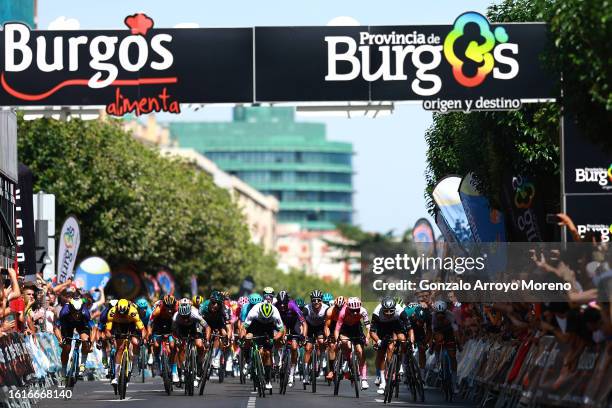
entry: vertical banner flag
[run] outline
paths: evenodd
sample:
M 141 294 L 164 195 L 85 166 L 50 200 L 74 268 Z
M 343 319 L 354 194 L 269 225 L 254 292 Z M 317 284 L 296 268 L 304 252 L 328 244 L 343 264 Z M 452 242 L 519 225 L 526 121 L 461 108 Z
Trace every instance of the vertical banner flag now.
M 63 283 L 72 277 L 74 267 L 80 242 L 80 231 L 77 219 L 73 216 L 69 216 L 64 222 L 59 239 L 59 246 L 57 266 L 58 266 L 57 277 L 57 283 Z
M 427 256 L 432 256 L 435 252 L 435 238 L 433 229 L 429 221 L 424 218 L 419 218 L 416 222 L 412 230 L 412 235 L 413 241 L 416 245 L 419 251 L 419 254 L 423 254 Z
M 510 234 L 513 241 L 520 242 L 543 242 L 547 241 L 544 237 L 545 226 L 541 223 L 545 220 L 537 215 L 543 215 L 542 206 L 537 194 L 536 183 L 532 178 L 524 175 L 515 175 L 508 174 L 504 176 L 504 182 L 502 190 L 502 198 L 506 214 L 510 216 L 509 223 Z
M 461 180 L 458 176 L 446 176 L 435 187 L 433 193 L 434 200 L 439 210 L 441 217 L 445 222 L 454 238 L 454 240 L 461 244 L 464 243 L 475 242 L 469 225 L 466 214 L 460 200 L 459 191 Z
M 160 287 L 162 293 L 167 294 L 174 295 L 175 285 L 174 279 L 171 273 L 166 268 L 162 268 L 156 273 L 156 278 Z
M 459 195 L 471 230 L 475 241 L 479 243 L 484 242 L 488 243 L 495 242 L 506 242 L 506 237 L 503 213 L 491 207 L 488 199 L 479 192 L 473 174 L 470 173 L 465 176 L 461 182 L 459 190 Z
M 198 289 L 197 277 L 194 273 L 193 275 L 192 273 L 190 283 L 191 289 L 191 293 L 192 297 L 197 295 Z

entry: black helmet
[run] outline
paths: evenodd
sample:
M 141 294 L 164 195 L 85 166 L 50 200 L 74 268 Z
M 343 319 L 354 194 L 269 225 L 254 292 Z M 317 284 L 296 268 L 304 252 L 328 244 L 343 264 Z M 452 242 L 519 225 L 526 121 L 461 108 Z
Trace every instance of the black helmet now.
M 396 306 L 396 303 L 394 299 L 390 297 L 386 297 L 381 300 L 381 302 L 382 310 L 385 311 L 395 310 Z
M 287 291 L 282 290 L 278 293 L 277 297 L 277 301 L 281 304 L 285 305 L 289 303 L 290 297 Z
M 319 290 L 313 290 L 310 294 L 310 296 L 311 300 L 316 299 L 317 299 L 321 300 L 323 295 L 321 291 Z

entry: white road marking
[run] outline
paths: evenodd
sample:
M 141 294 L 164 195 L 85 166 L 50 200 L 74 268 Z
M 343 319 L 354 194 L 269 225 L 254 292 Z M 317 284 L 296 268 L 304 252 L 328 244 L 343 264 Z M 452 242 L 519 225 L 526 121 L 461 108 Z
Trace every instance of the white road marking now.
M 256 397 L 254 396 L 250 396 L 247 403 L 247 408 L 255 408 L 256 404 Z
M 138 401 L 146 401 L 146 399 L 142 399 L 136 398 L 126 397 L 126 398 L 122 400 L 118 399 L 100 400 L 95 400 L 95 401 L 114 402 L 119 402 Z

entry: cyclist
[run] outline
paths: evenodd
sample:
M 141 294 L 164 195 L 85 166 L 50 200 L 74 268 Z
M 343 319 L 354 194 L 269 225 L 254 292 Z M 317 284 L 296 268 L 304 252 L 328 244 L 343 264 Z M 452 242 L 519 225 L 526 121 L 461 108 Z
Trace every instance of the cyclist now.
M 134 302 L 137 308 L 141 319 L 146 328 L 148 327 L 151 314 L 152 310 L 148 302 L 144 297 L 140 297 Z M 152 365 L 153 361 L 153 356 L 151 352 L 151 348 L 149 344 L 147 351 L 149 356 L 148 359 L 147 364 Z
M 295 297 L 295 302 L 298 307 L 299 307 L 302 312 L 303 315 L 304 313 L 305 307 L 305 303 L 303 298 L 299 297 L 297 297 L 296 299 Z
M 409 324 L 406 317 L 402 323 L 401 316 L 404 309 L 397 305 L 396 301 L 390 297 L 384 297 L 374 310 L 372 316 L 372 322 L 370 331 L 370 335 L 376 348 L 376 357 L 375 361 L 376 367 L 376 376 L 375 385 L 379 385 L 378 394 L 384 394 L 384 390 L 386 385 L 386 379 L 384 374 L 386 359 L 389 360 L 394 352 L 395 340 L 399 340 L 403 342 L 402 349 L 402 353 L 406 352 L 405 342 L 406 338 L 404 331 Z
M 430 341 L 431 352 L 435 351 L 438 359 L 443 345 L 446 349 L 450 358 L 451 362 L 452 379 L 453 389 L 456 389 L 457 383 L 457 361 L 456 357 L 458 332 L 458 327 L 454 319 L 453 313 L 448 310 L 446 302 L 439 300 L 433 304 L 434 314 L 432 318 L 432 323 L 433 337 Z M 435 347 L 432 346 L 435 341 Z
M 278 309 L 269 302 L 261 302 L 256 305 L 250 310 L 244 323 L 243 335 L 246 339 L 245 348 L 250 347 L 251 340 L 255 337 L 260 337 L 254 340 L 256 344 L 263 346 L 262 352 L 262 361 L 264 366 L 266 386 L 265 384 L 266 391 L 272 389 L 270 381 L 271 368 L 272 364 L 271 351 L 273 342 L 278 342 L 284 335 L 285 329 Z
M 335 300 L 334 304 L 326 309 L 325 321 L 324 334 L 328 341 L 328 348 L 329 366 L 333 369 L 336 356 L 337 345 L 336 344 L 336 339 L 333 335 L 340 312 L 345 305 L 345 298 L 342 296 L 338 296 Z M 330 370 L 327 375 L 327 380 L 332 380 L 334 375 L 333 370 Z
M 102 310 L 100 316 L 98 323 L 97 330 L 97 338 L 95 339 L 98 343 L 98 348 L 102 350 L 102 362 L 104 367 L 108 369 L 108 356 L 110 349 L 110 341 L 106 337 L 104 329 L 107 322 L 108 314 L 111 308 L 117 304 L 118 300 L 116 299 L 109 299 L 107 303 Z M 110 368 L 107 373 L 107 378 L 110 378 Z
M 81 340 L 81 363 L 79 369 L 79 375 L 84 371 L 88 353 L 90 352 L 91 346 L 90 339 L 91 329 L 93 325 L 89 311 L 83 304 L 82 298 L 73 298 L 66 302 L 63 306 L 56 321 L 55 334 L 62 348 L 61 358 L 62 370 L 62 375 L 66 377 L 67 366 L 72 343 L 71 340 L 75 330 Z
M 320 351 L 322 356 L 325 349 L 324 336 L 325 319 L 327 310 L 330 307 L 322 303 L 322 292 L 319 290 L 313 290 L 310 295 L 311 302 L 304 307 L 303 313 L 307 326 L 307 330 L 308 340 L 305 346 L 304 363 L 305 370 L 304 374 L 303 383 L 308 385 L 310 380 L 308 373 L 308 369 L 313 349 L 315 344 Z M 321 367 L 324 371 L 326 360 L 323 359 Z
M 172 335 L 172 320 L 174 315 L 178 309 L 178 305 L 173 295 L 165 295 L 162 299 L 155 304 L 149 323 L 149 335 L 152 337 L 155 357 L 155 363 L 159 368 L 159 357 L 161 345 L 160 339 L 164 336 L 168 336 L 168 343 L 170 351 L 170 356 L 172 376 L 172 382 L 179 382 L 178 372 L 176 362 L 175 344 Z
M 204 297 L 200 295 L 194 295 L 192 299 L 192 305 L 198 310 L 203 302 L 205 301 Z
M 231 315 L 229 309 L 225 307 L 223 294 L 218 291 L 213 291 L 208 301 L 203 303 L 200 308 L 200 313 L 213 332 L 217 332 L 218 336 L 215 336 L 213 340 L 213 349 L 214 351 L 212 363 L 212 368 L 219 369 L 221 366 L 221 354 L 224 354 L 228 344 L 228 339 L 232 337 Z M 220 338 L 224 338 L 224 342 L 220 343 Z
M 409 321 L 410 324 L 409 339 L 412 345 L 418 349 L 418 360 L 421 373 L 421 378 L 425 379 L 425 372 L 426 356 L 425 352 L 428 344 L 431 338 L 431 324 L 432 318 L 429 309 L 421 307 L 419 303 L 411 303 L 404 309 L 403 313 Z
M 126 299 L 120 299 L 114 307 L 110 309 L 105 329 L 107 337 L 121 335 L 127 335 L 131 338 L 131 342 L 133 347 L 132 366 L 135 364 L 135 360 L 139 354 L 140 343 L 136 331 L 139 329 L 142 339 L 146 339 L 147 335 L 144 325 L 140 317 L 136 306 Z M 112 379 L 111 384 L 117 384 L 118 380 L 117 375 L 121 361 L 116 358 L 115 365 L 115 377 Z M 125 342 L 119 342 L 116 355 L 121 357 Z
M 350 341 L 354 342 L 362 380 L 361 385 L 362 390 L 368 389 L 369 385 L 367 381 L 367 370 L 365 358 L 364 347 L 368 345 L 370 323 L 368 313 L 366 309 L 362 307 L 361 300 L 357 297 L 350 297 L 340 312 L 334 332 L 334 337 L 341 342 L 341 346 L 345 353 L 349 354 L 350 348 Z M 348 369 L 348 357 L 345 361 L 347 366 L 342 369 Z M 362 327 L 362 322 L 366 330 L 365 336 Z
M 241 337 L 243 337 L 244 329 L 244 323 L 251 309 L 256 305 L 264 301 L 261 295 L 257 293 L 254 293 L 248 296 L 248 304 L 242 307 L 241 312 L 239 325 L 240 329 Z M 246 363 L 243 369 L 245 376 L 248 372 L 248 366 L 250 363 L 250 354 L 245 346 L 245 351 Z
M 203 337 L 207 343 L 210 339 L 210 328 L 197 309 L 192 304 L 189 299 L 184 298 L 179 301 L 178 311 L 173 315 L 172 331 L 175 338 L 182 340 L 177 345 L 178 361 L 182 363 L 184 359 L 186 340 L 192 337 L 197 350 L 198 360 L 197 366 L 200 367 L 205 348 Z M 196 374 L 195 384 L 197 385 L 200 379 Z
M 334 298 L 332 294 L 328 292 L 327 292 L 323 294 L 322 298 L 322 302 L 328 306 L 332 306 L 334 302 Z
M 296 335 L 302 337 L 307 334 L 307 325 L 301 311 L 295 302 L 290 297 L 287 291 L 281 290 L 277 296 L 276 306 L 279 312 L 284 325 L 286 329 L 286 335 Z M 288 381 L 288 387 L 293 387 L 294 381 L 295 369 L 297 364 L 298 348 L 298 343 L 296 339 L 291 339 L 291 364 Z M 279 362 L 283 350 L 282 346 L 279 342 L 276 346 L 279 353 Z

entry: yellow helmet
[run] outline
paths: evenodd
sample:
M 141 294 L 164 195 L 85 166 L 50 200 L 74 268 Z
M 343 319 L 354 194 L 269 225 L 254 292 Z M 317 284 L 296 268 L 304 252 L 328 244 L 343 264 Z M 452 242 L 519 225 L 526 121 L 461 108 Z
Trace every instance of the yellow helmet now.
M 192 301 L 193 305 L 197 307 L 198 307 L 203 303 L 204 299 L 204 297 L 200 295 L 195 295 L 197 296 L 193 296 Z
M 117 312 L 122 315 L 127 313 L 129 309 L 130 303 L 127 299 L 120 299 L 117 304 L 116 307 Z

